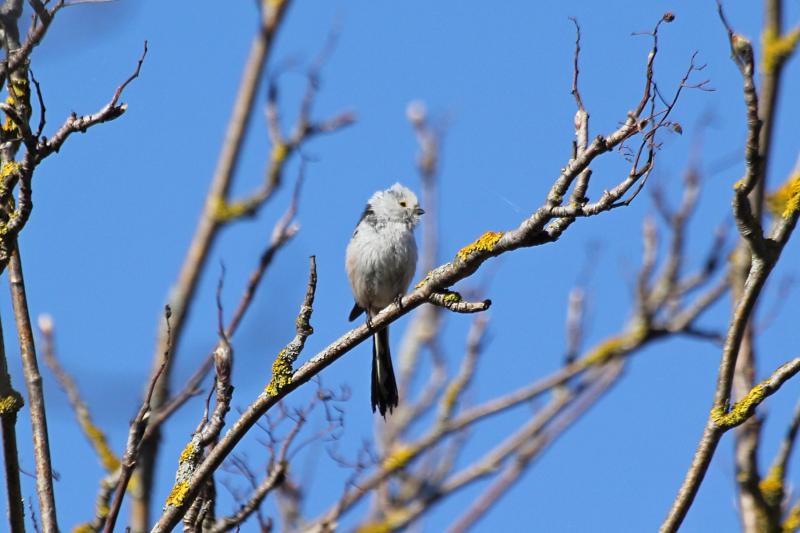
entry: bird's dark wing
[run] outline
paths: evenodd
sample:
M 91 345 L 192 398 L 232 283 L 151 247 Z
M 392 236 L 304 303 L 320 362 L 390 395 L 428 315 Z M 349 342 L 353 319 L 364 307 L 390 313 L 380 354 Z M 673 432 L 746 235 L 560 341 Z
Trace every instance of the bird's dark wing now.
M 357 224 L 356 229 L 354 232 L 354 235 L 358 232 L 358 227 L 362 222 L 366 221 L 374 225 L 375 221 L 375 214 L 371 206 L 367 204 Z
M 360 307 L 357 303 L 355 303 L 352 310 L 351 311 L 348 318 L 349 322 L 354 320 L 364 312 L 364 309 Z

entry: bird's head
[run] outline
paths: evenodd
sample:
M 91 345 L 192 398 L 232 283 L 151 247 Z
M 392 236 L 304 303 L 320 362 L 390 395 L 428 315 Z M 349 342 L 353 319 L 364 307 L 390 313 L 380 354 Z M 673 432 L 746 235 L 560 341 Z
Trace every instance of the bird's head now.
M 370 207 L 378 219 L 385 219 L 394 222 L 403 222 L 413 228 L 419 221 L 420 215 L 424 214 L 424 210 L 420 208 L 416 195 L 409 189 L 399 183 L 395 183 L 392 187 L 384 191 L 380 191 L 374 194 L 369 203 Z

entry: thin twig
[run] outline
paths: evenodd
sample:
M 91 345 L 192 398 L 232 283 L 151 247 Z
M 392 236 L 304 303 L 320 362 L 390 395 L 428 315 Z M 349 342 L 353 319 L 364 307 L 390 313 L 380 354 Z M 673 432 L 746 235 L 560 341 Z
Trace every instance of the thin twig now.
M 166 367 L 170 352 L 170 346 L 168 342 L 164 354 L 162 366 L 151 378 L 140 409 L 131 424 L 126 449 L 121 462 L 120 472 L 103 531 L 107 533 L 113 532 L 117 517 L 130 479 L 134 471 L 139 453 L 150 410 L 150 404 L 156 383 Z M 171 335 L 171 329 L 170 325 L 171 311 L 170 307 L 165 305 L 164 318 L 169 339 Z
M 107 473 L 111 474 L 119 468 L 121 462 L 111 448 L 104 432 L 97 427 L 93 420 L 88 406 L 81 396 L 77 385 L 73 379 L 60 364 L 55 355 L 54 336 L 54 325 L 51 317 L 47 315 L 41 315 L 38 320 L 39 329 L 42 339 L 42 351 L 44 362 L 50 369 L 61 387 L 66 393 L 71 406 L 74 411 L 80 427 Z
M 127 109 L 127 104 L 118 104 L 119 100 L 126 87 L 139 76 L 144 61 L 148 50 L 148 45 L 146 40 L 143 46 L 143 50 L 134 71 L 116 90 L 111 99 L 102 109 L 91 115 L 79 116 L 73 113 L 56 132 L 50 139 L 43 138 L 37 143 L 35 160 L 37 164 L 54 152 L 58 152 L 69 136 L 78 132 L 82 133 L 95 125 L 113 120 L 124 114 Z

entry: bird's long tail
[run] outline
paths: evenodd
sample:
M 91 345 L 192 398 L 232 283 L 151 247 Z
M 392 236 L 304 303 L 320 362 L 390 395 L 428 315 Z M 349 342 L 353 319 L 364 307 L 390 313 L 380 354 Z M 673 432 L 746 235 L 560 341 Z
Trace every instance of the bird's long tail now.
M 397 407 L 399 399 L 398 391 L 393 369 L 389 345 L 389 337 L 388 326 L 373 335 L 372 385 L 371 398 L 373 412 L 377 409 L 385 419 L 387 409 L 391 413 L 393 408 Z

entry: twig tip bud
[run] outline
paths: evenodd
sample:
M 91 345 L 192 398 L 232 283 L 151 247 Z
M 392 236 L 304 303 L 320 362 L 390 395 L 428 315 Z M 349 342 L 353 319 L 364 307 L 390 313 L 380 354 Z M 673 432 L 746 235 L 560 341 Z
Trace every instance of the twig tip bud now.
M 43 334 L 48 335 L 52 333 L 53 327 L 53 320 L 51 315 L 44 313 L 38 316 L 38 326 L 40 330 Z
M 408 119 L 413 125 L 417 125 L 421 124 L 425 121 L 427 114 L 427 110 L 424 102 L 417 100 L 410 101 L 406 109 L 406 115 Z

